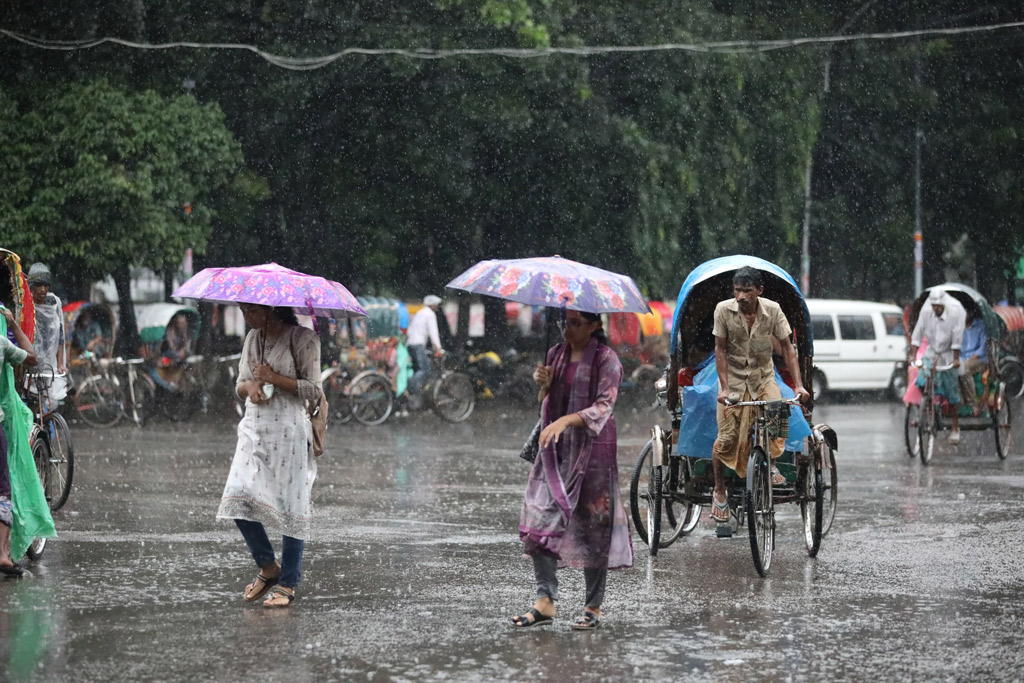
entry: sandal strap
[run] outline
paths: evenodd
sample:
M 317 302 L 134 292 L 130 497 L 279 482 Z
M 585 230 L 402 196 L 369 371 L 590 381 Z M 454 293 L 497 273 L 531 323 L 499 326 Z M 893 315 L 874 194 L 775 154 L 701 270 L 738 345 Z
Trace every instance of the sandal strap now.
M 295 599 L 294 593 L 287 590 L 280 586 L 276 586 L 271 589 L 266 600 L 271 600 L 280 597 L 286 598 L 289 602 Z
M 512 618 L 517 621 L 515 622 L 524 625 L 528 625 L 533 624 L 542 619 L 546 619 L 550 618 L 540 613 L 536 608 L 531 607 L 523 614 Z M 528 615 L 533 617 L 533 622 L 527 619 Z

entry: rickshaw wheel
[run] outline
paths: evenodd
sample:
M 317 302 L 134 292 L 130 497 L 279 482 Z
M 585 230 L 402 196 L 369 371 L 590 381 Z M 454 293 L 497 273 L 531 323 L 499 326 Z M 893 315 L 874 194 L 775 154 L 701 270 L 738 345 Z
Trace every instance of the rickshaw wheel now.
M 635 528 L 639 537 L 648 545 L 651 556 L 656 556 L 660 541 L 661 511 L 662 498 L 661 494 L 662 478 L 661 468 L 653 466 L 653 445 L 649 439 L 638 456 L 630 482 L 630 508 Z
M 921 442 L 919 430 L 921 412 L 919 404 L 908 403 L 906 406 L 904 424 L 904 431 L 906 451 L 910 458 L 916 457 L 920 454 Z
M 812 465 L 808 466 L 802 476 L 804 489 L 800 502 L 800 508 L 804 531 L 805 542 L 809 556 L 813 558 L 818 552 L 823 534 L 824 489 L 823 472 L 816 455 Z
M 682 457 L 676 456 L 670 456 L 668 469 L 663 472 L 662 485 L 662 504 L 668 524 L 667 533 L 662 533 L 659 548 L 666 548 L 676 541 L 679 537 L 687 535 L 693 531 L 699 523 L 701 514 L 703 509 L 701 505 L 687 502 L 680 502 L 676 500 L 676 492 L 686 484 L 680 480 L 683 463 Z
M 824 487 L 823 524 L 821 535 L 823 539 L 829 532 L 834 521 L 837 508 L 838 480 L 838 476 L 834 451 L 826 445 L 828 450 L 830 466 L 828 483 Z
M 919 426 L 918 429 L 919 453 L 921 461 L 924 465 L 929 465 L 931 461 L 934 449 L 935 441 L 935 412 L 933 402 L 924 399 L 921 405 L 921 416 L 918 422 Z
M 771 480 L 771 470 L 767 454 L 759 447 L 754 447 L 750 456 L 747 473 L 747 485 L 745 493 L 745 505 L 752 556 L 756 570 L 760 576 L 766 577 L 769 573 L 774 546 L 775 524 Z
M 995 435 L 997 454 L 1000 459 L 1006 459 L 1009 453 L 1012 430 L 1012 418 L 1010 406 L 1010 402 L 1001 389 L 1000 394 L 1000 408 L 993 413 L 993 426 Z

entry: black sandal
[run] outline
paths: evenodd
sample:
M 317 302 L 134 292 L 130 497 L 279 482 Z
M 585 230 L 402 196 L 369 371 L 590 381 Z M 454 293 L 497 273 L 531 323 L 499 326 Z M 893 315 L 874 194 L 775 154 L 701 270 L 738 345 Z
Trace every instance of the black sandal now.
M 24 573 L 24 569 L 16 563 L 14 563 L 10 566 L 4 566 L 0 565 L 0 574 L 13 577 L 21 577 Z
M 588 611 L 584 611 L 582 616 L 576 619 L 571 626 L 572 630 L 587 631 L 594 630 L 600 627 L 601 619 L 595 613 Z
M 517 616 L 511 618 L 514 627 L 519 628 L 525 628 L 543 625 L 548 625 L 553 623 L 553 617 L 549 617 L 544 615 L 534 608 L 532 606 L 525 614 Z M 527 616 L 533 616 L 533 621 L 528 620 Z

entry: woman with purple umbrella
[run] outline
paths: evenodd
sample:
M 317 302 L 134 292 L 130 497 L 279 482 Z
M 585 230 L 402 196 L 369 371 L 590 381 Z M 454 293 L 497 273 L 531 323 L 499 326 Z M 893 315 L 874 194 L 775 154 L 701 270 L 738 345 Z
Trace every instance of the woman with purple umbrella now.
M 246 586 L 243 595 L 244 601 L 253 602 L 267 595 L 262 605 L 269 608 L 287 608 L 295 598 L 294 588 L 300 582 L 304 539 L 308 538 L 311 518 L 311 490 L 317 470 L 312 449 L 311 423 L 304 402 L 318 402 L 322 389 L 320 379 L 320 341 L 315 331 L 299 326 L 293 308 L 244 303 L 239 305 L 247 323 L 252 329 L 245 339 L 235 391 L 246 402 L 245 413 L 238 427 L 238 442 L 217 515 L 218 519 L 232 519 L 237 524 L 260 571 L 256 578 Z M 283 534 L 281 562 L 277 562 L 266 526 Z
M 532 558 L 536 581 L 536 603 L 524 614 L 512 618 L 515 627 L 523 628 L 553 623 L 558 597 L 557 569 L 563 566 L 583 568 L 587 595 L 583 612 L 571 626 L 578 630 L 593 630 L 599 626 L 608 569 L 632 567 L 633 555 L 628 523 L 618 488 L 616 424 L 612 414 L 623 369 L 615 353 L 605 343 L 600 316 L 570 309 L 565 313 L 564 342 L 549 349 L 545 366 L 538 367 L 533 376 L 540 387 L 542 429 L 539 440 L 539 452 L 530 473 L 519 528 L 525 555 Z

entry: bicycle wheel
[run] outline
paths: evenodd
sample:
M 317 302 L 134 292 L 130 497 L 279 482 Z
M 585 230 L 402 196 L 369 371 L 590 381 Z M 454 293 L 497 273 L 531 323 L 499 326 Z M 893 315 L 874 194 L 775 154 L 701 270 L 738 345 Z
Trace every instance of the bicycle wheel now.
M 348 395 L 352 405 L 351 412 L 357 421 L 366 425 L 377 425 L 383 423 L 391 414 L 394 404 L 394 395 L 389 377 L 373 372 L 357 376 L 349 386 Z
M 660 493 L 661 489 L 661 468 L 653 466 L 653 445 L 649 439 L 638 456 L 630 482 L 630 509 L 637 535 L 649 546 L 651 556 L 656 556 L 660 541 L 662 497 Z
M 432 397 L 433 410 L 441 417 L 447 421 L 455 423 L 464 421 L 472 414 L 475 404 L 475 392 L 472 381 L 468 375 L 457 372 L 445 372 L 433 386 Z
M 836 461 L 833 450 L 828 448 L 830 466 L 824 484 L 824 492 L 822 538 L 826 537 L 834 521 L 837 509 L 838 493 L 838 477 Z
M 919 454 L 921 461 L 924 465 L 929 465 L 931 461 L 934 449 L 935 441 L 935 412 L 933 403 L 926 397 L 922 400 L 921 407 L 921 416 L 919 422 L 919 441 L 920 445 Z
M 771 466 L 767 456 L 760 447 L 755 447 L 749 458 L 745 496 L 745 505 L 752 556 L 756 570 L 760 576 L 766 577 L 769 573 L 774 546 L 775 525 L 771 479 Z
M 823 472 L 815 456 L 812 465 L 808 466 L 803 473 L 804 490 L 800 500 L 800 510 L 803 523 L 805 543 L 809 556 L 813 558 L 818 552 L 823 534 L 823 521 L 824 489 Z
M 993 412 L 993 427 L 995 435 L 997 453 L 1000 459 L 1006 459 L 1009 453 L 1012 430 L 1012 418 L 1009 399 L 1006 396 L 1001 386 L 997 404 L 999 408 Z
M 124 413 L 124 398 L 119 384 L 113 379 L 102 376 L 93 376 L 85 381 L 76 392 L 73 400 L 73 404 L 79 416 L 87 423 L 95 427 L 105 427 L 112 426 L 118 422 Z
M 44 469 L 39 469 L 40 478 L 44 486 L 44 491 L 51 510 L 56 511 L 63 507 L 69 496 L 73 479 L 74 465 L 74 452 L 69 429 L 63 417 L 57 413 L 50 413 L 44 417 L 43 426 L 47 436 L 50 453 L 48 460 L 45 464 L 36 459 L 37 468 L 44 464 Z
M 909 457 L 912 458 L 919 456 L 921 443 L 920 441 L 919 426 L 921 411 L 920 405 L 910 403 L 906 405 L 904 424 L 904 431 L 906 450 Z
M 30 560 L 35 561 L 39 560 L 42 556 L 48 540 L 45 538 L 35 537 L 26 550 L 26 555 Z
M 168 389 L 161 392 L 161 408 L 165 417 L 172 421 L 179 422 L 188 421 L 200 404 L 201 387 L 192 372 L 191 368 L 186 368 L 178 382 L 175 389 Z
M 48 493 L 49 489 L 49 479 L 51 475 L 50 464 L 52 455 L 47 434 L 37 425 L 33 425 L 29 438 L 30 450 L 42 487 L 47 498 L 47 502 L 52 509 L 52 504 Z

